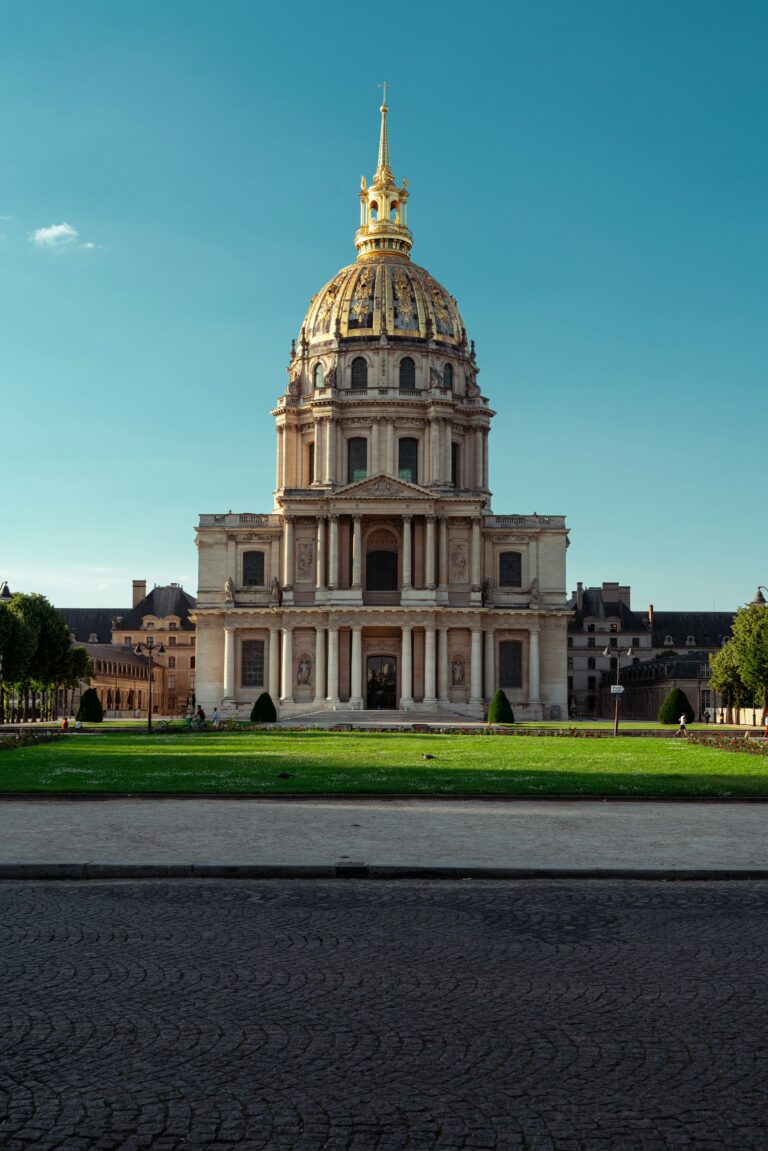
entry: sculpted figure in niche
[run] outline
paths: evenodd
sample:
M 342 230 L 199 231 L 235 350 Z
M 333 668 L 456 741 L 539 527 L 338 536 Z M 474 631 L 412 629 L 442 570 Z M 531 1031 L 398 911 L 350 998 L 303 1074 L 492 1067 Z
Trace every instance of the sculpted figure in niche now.
M 282 590 L 279 581 L 275 575 L 272 579 L 270 587 L 270 595 L 272 606 L 279 607 L 282 603 Z
M 540 595 L 539 582 L 537 577 L 534 577 L 529 588 L 529 592 L 530 602 L 532 606 L 538 605 L 540 600 Z
M 430 386 L 433 388 L 442 388 L 442 377 L 439 369 L 434 366 L 430 368 Z
M 298 573 L 299 579 L 305 580 L 311 578 L 314 555 L 314 548 L 312 542 L 305 541 L 299 544 L 298 555 Z
M 333 389 L 336 385 L 337 375 L 337 369 L 335 363 L 329 370 L 325 377 L 325 386 Z
M 298 665 L 297 680 L 297 685 L 309 685 L 311 676 L 311 660 L 308 655 L 303 654 Z
M 485 578 L 481 587 L 481 602 L 483 606 L 489 606 L 492 602 L 492 595 L 490 578 Z
M 464 582 L 467 568 L 467 561 L 465 544 L 461 542 L 455 542 L 451 550 L 451 561 L 452 577 L 455 582 Z
M 458 656 L 454 658 L 452 665 L 452 684 L 455 686 L 463 686 L 465 681 L 465 668 L 463 659 Z
M 224 588 L 225 601 L 235 604 L 235 587 L 234 582 L 231 576 L 228 576 L 225 581 Z

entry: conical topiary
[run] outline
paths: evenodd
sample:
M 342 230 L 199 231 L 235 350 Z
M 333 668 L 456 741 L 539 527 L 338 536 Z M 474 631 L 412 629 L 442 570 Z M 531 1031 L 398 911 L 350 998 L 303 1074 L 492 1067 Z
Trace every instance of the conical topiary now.
M 89 722 L 100 723 L 103 719 L 103 710 L 97 692 L 95 688 L 89 688 L 82 694 L 76 716 L 76 720 L 83 722 Z
M 263 723 L 274 723 L 277 719 L 277 714 L 275 706 L 268 692 L 263 692 L 254 703 L 251 713 L 250 718 L 252 722 Z
M 498 689 L 492 699 L 489 707 L 488 716 L 488 724 L 513 724 L 515 721 L 512 707 L 506 694 L 502 689 Z
M 694 712 L 684 691 L 679 688 L 675 687 L 669 693 L 659 709 L 657 720 L 663 724 L 678 724 L 681 715 L 685 714 L 687 723 L 692 723 L 695 717 Z

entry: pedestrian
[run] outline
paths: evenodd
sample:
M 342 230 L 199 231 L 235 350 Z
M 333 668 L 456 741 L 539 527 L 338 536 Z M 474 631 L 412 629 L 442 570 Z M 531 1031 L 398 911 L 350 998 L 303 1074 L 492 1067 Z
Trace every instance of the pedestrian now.
M 214 730 L 219 730 L 221 723 L 221 717 L 218 708 L 214 707 L 212 721 L 212 725 Z
M 206 716 L 204 711 L 200 705 L 198 705 L 196 713 L 197 717 L 201 723 L 205 721 Z
M 687 735 L 686 722 L 687 722 L 685 713 L 681 713 L 679 720 L 679 734 L 685 736 Z
M 764 719 L 764 738 L 768 740 L 768 712 L 766 712 Z
M 69 722 L 67 717 L 65 716 L 63 719 L 61 726 L 61 731 L 67 731 L 69 726 Z M 768 728 L 767 731 L 768 733 Z

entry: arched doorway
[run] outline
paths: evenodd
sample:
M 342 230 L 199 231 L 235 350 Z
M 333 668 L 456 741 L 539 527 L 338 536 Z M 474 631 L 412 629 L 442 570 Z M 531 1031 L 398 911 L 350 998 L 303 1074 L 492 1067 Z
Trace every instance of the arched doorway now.
M 391 655 L 372 655 L 367 657 L 366 689 L 367 687 L 366 704 L 367 709 L 376 710 L 395 710 L 397 706 L 397 679 L 396 658 Z

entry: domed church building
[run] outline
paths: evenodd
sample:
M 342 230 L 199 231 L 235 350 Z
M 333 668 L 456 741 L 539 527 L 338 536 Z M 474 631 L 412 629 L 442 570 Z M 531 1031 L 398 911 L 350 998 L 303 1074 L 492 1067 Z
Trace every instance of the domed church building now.
M 313 299 L 291 350 L 288 385 L 273 411 L 277 435 L 277 470 L 273 512 L 201 515 L 198 529 L 197 700 L 206 709 L 247 717 L 256 697 L 267 689 L 284 717 L 341 711 L 428 712 L 439 718 L 480 717 L 498 687 L 505 689 L 518 719 L 564 718 L 567 713 L 566 658 L 566 530 L 564 516 L 492 513 L 488 477 L 489 429 L 494 412 L 479 387 L 476 356 L 454 297 L 425 269 L 411 261 L 407 180 L 398 186 L 390 166 L 386 98 L 382 106 L 378 164 L 371 184 L 362 179 L 356 261 L 340 270 Z

